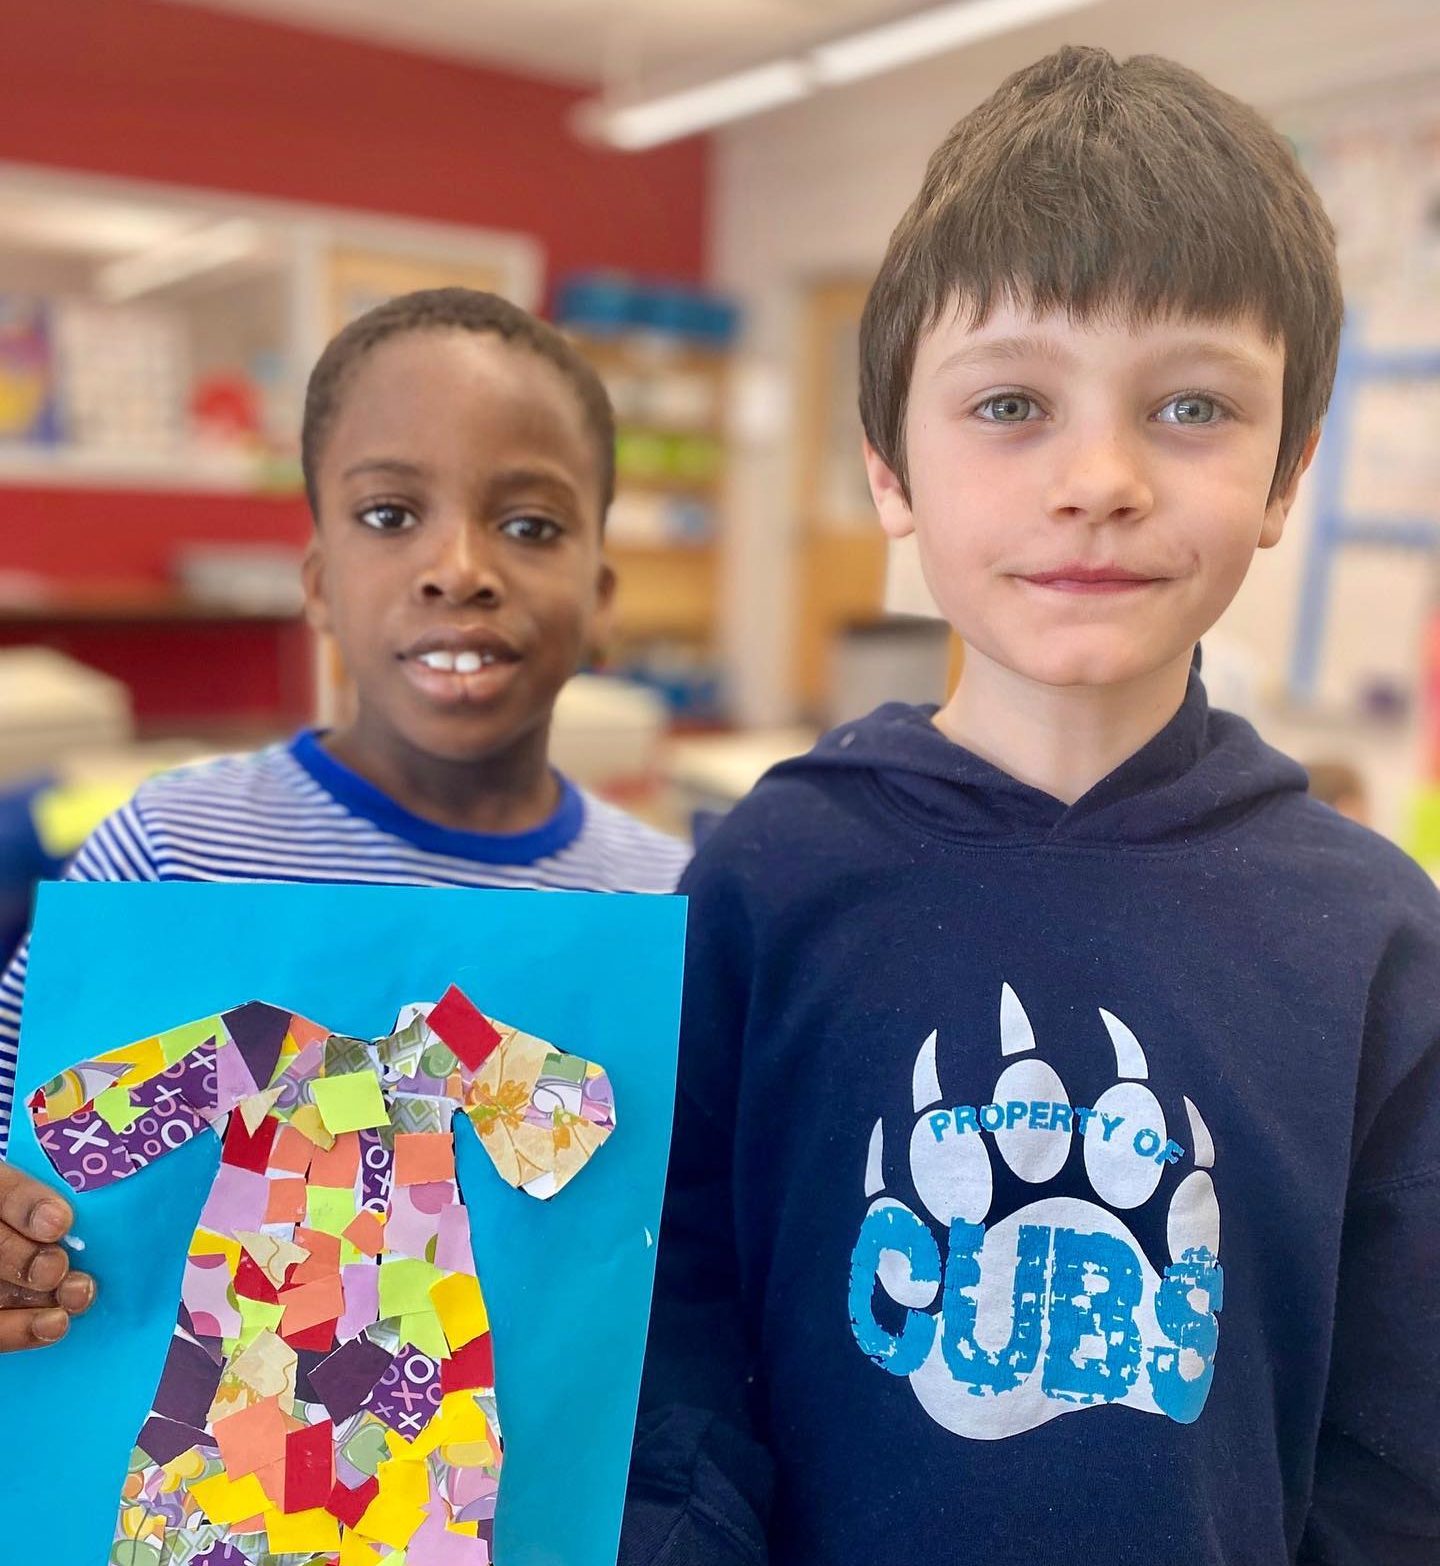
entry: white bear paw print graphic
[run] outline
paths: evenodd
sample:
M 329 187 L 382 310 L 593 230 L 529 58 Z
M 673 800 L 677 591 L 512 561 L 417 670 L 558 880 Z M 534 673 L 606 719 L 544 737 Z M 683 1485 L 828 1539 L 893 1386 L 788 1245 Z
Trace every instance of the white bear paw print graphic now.
M 1133 1032 L 1114 1014 L 1098 1012 L 1114 1051 L 1117 1081 L 1087 1106 L 1074 1106 L 1057 1072 L 1039 1056 L 1030 1020 L 1008 984 L 1000 1005 L 1000 1051 L 1007 1060 L 987 1104 L 948 1105 L 937 1077 L 935 1033 L 922 1044 L 913 1071 L 914 1124 L 908 1144 L 909 1173 L 922 1213 L 885 1192 L 884 1123 L 877 1120 L 870 1139 L 864 1186 L 869 1205 L 852 1255 L 849 1306 L 855 1341 L 884 1371 L 908 1379 L 921 1405 L 938 1424 L 963 1437 L 1000 1440 L 1066 1414 L 1111 1403 L 1189 1423 L 1201 1414 L 1212 1380 L 1223 1294 L 1213 1142 L 1197 1107 L 1185 1097 L 1192 1168 L 1174 1189 L 1165 1218 L 1167 1260 L 1159 1272 L 1123 1218 L 1155 1200 L 1167 1166 L 1184 1161 L 1187 1149 L 1169 1138 L 1162 1106 L 1147 1084 L 1147 1056 Z M 1082 1142 L 1085 1184 L 1097 1199 L 1045 1194 L 990 1223 L 996 1158 L 1027 1187 L 1054 1183 L 1070 1159 L 1076 1137 Z

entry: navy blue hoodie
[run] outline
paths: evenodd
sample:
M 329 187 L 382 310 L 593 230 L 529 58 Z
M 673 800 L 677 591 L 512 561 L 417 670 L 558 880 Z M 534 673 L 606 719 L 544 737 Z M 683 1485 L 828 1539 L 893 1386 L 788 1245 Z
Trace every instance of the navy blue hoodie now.
M 1085 1562 L 1092 1566 L 1437 1566 L 1440 1540 L 1440 901 L 1431 882 L 1400 852 L 1306 796 L 1304 773 L 1233 716 L 1210 710 L 1196 677 L 1182 709 L 1160 735 L 1071 807 L 1017 782 L 940 735 L 926 710 L 890 704 L 771 773 L 722 825 L 686 875 L 691 930 L 677 1123 L 621 1566 L 860 1566 L 864 1563 Z

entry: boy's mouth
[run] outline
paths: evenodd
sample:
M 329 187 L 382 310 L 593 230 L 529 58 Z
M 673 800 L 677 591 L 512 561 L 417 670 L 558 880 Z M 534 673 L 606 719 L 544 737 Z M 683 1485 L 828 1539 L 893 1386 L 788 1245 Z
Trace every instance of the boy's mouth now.
M 1090 593 L 1116 593 L 1130 591 L 1154 585 L 1164 579 L 1110 565 L 1092 566 L 1073 563 L 1049 571 L 1022 574 L 1021 579 L 1033 585 L 1055 591 L 1081 594 Z
M 446 702 L 479 701 L 495 693 L 509 678 L 522 656 L 508 640 L 490 631 L 456 632 L 436 631 L 419 639 L 398 656 L 414 684 L 430 698 Z

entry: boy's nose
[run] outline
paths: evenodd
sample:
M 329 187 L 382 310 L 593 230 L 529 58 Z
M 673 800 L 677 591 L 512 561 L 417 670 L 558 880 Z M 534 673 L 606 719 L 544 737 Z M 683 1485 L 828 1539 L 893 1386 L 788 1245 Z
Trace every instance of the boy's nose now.
M 1152 491 L 1139 453 L 1122 437 L 1112 434 L 1078 440 L 1066 453 L 1051 482 L 1046 507 L 1054 517 L 1093 522 L 1136 521 L 1148 513 L 1153 503 Z
M 435 552 L 424 562 L 417 583 L 419 597 L 458 606 L 474 603 L 497 605 L 504 597 L 504 586 L 483 529 L 474 523 L 461 521 L 437 533 Z

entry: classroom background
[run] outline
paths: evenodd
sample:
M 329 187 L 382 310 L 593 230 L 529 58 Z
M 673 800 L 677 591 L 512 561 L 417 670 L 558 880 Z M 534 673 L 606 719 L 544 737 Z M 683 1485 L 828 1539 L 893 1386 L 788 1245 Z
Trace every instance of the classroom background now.
M 1204 650 L 1211 695 L 1314 768 L 1315 786 L 1440 870 L 1440 13 L 1429 0 L 1219 0 L 1188 10 L 1131 0 L 465 0 L 71 0 L 46 7 L 9 0 L 4 11 L 6 111 L 0 119 L 0 947 L 23 922 L 31 889 L 147 771 L 322 725 L 345 701 L 345 673 L 299 618 L 297 563 L 310 526 L 299 484 L 297 437 L 305 374 L 333 329 L 389 294 L 451 282 L 494 289 L 562 324 L 605 374 L 621 424 L 611 551 L 620 576 L 619 634 L 604 667 L 568 688 L 557 719 L 555 756 L 572 777 L 681 832 L 699 809 L 726 808 L 768 765 L 885 699 L 940 700 L 964 656 L 930 608 L 911 556 L 886 548 L 868 502 L 858 448 L 856 330 L 867 285 L 932 146 L 1009 71 L 1068 41 L 1173 56 L 1268 111 L 1292 138 L 1338 223 L 1349 313 L 1335 406 L 1283 546 L 1263 556 Z

